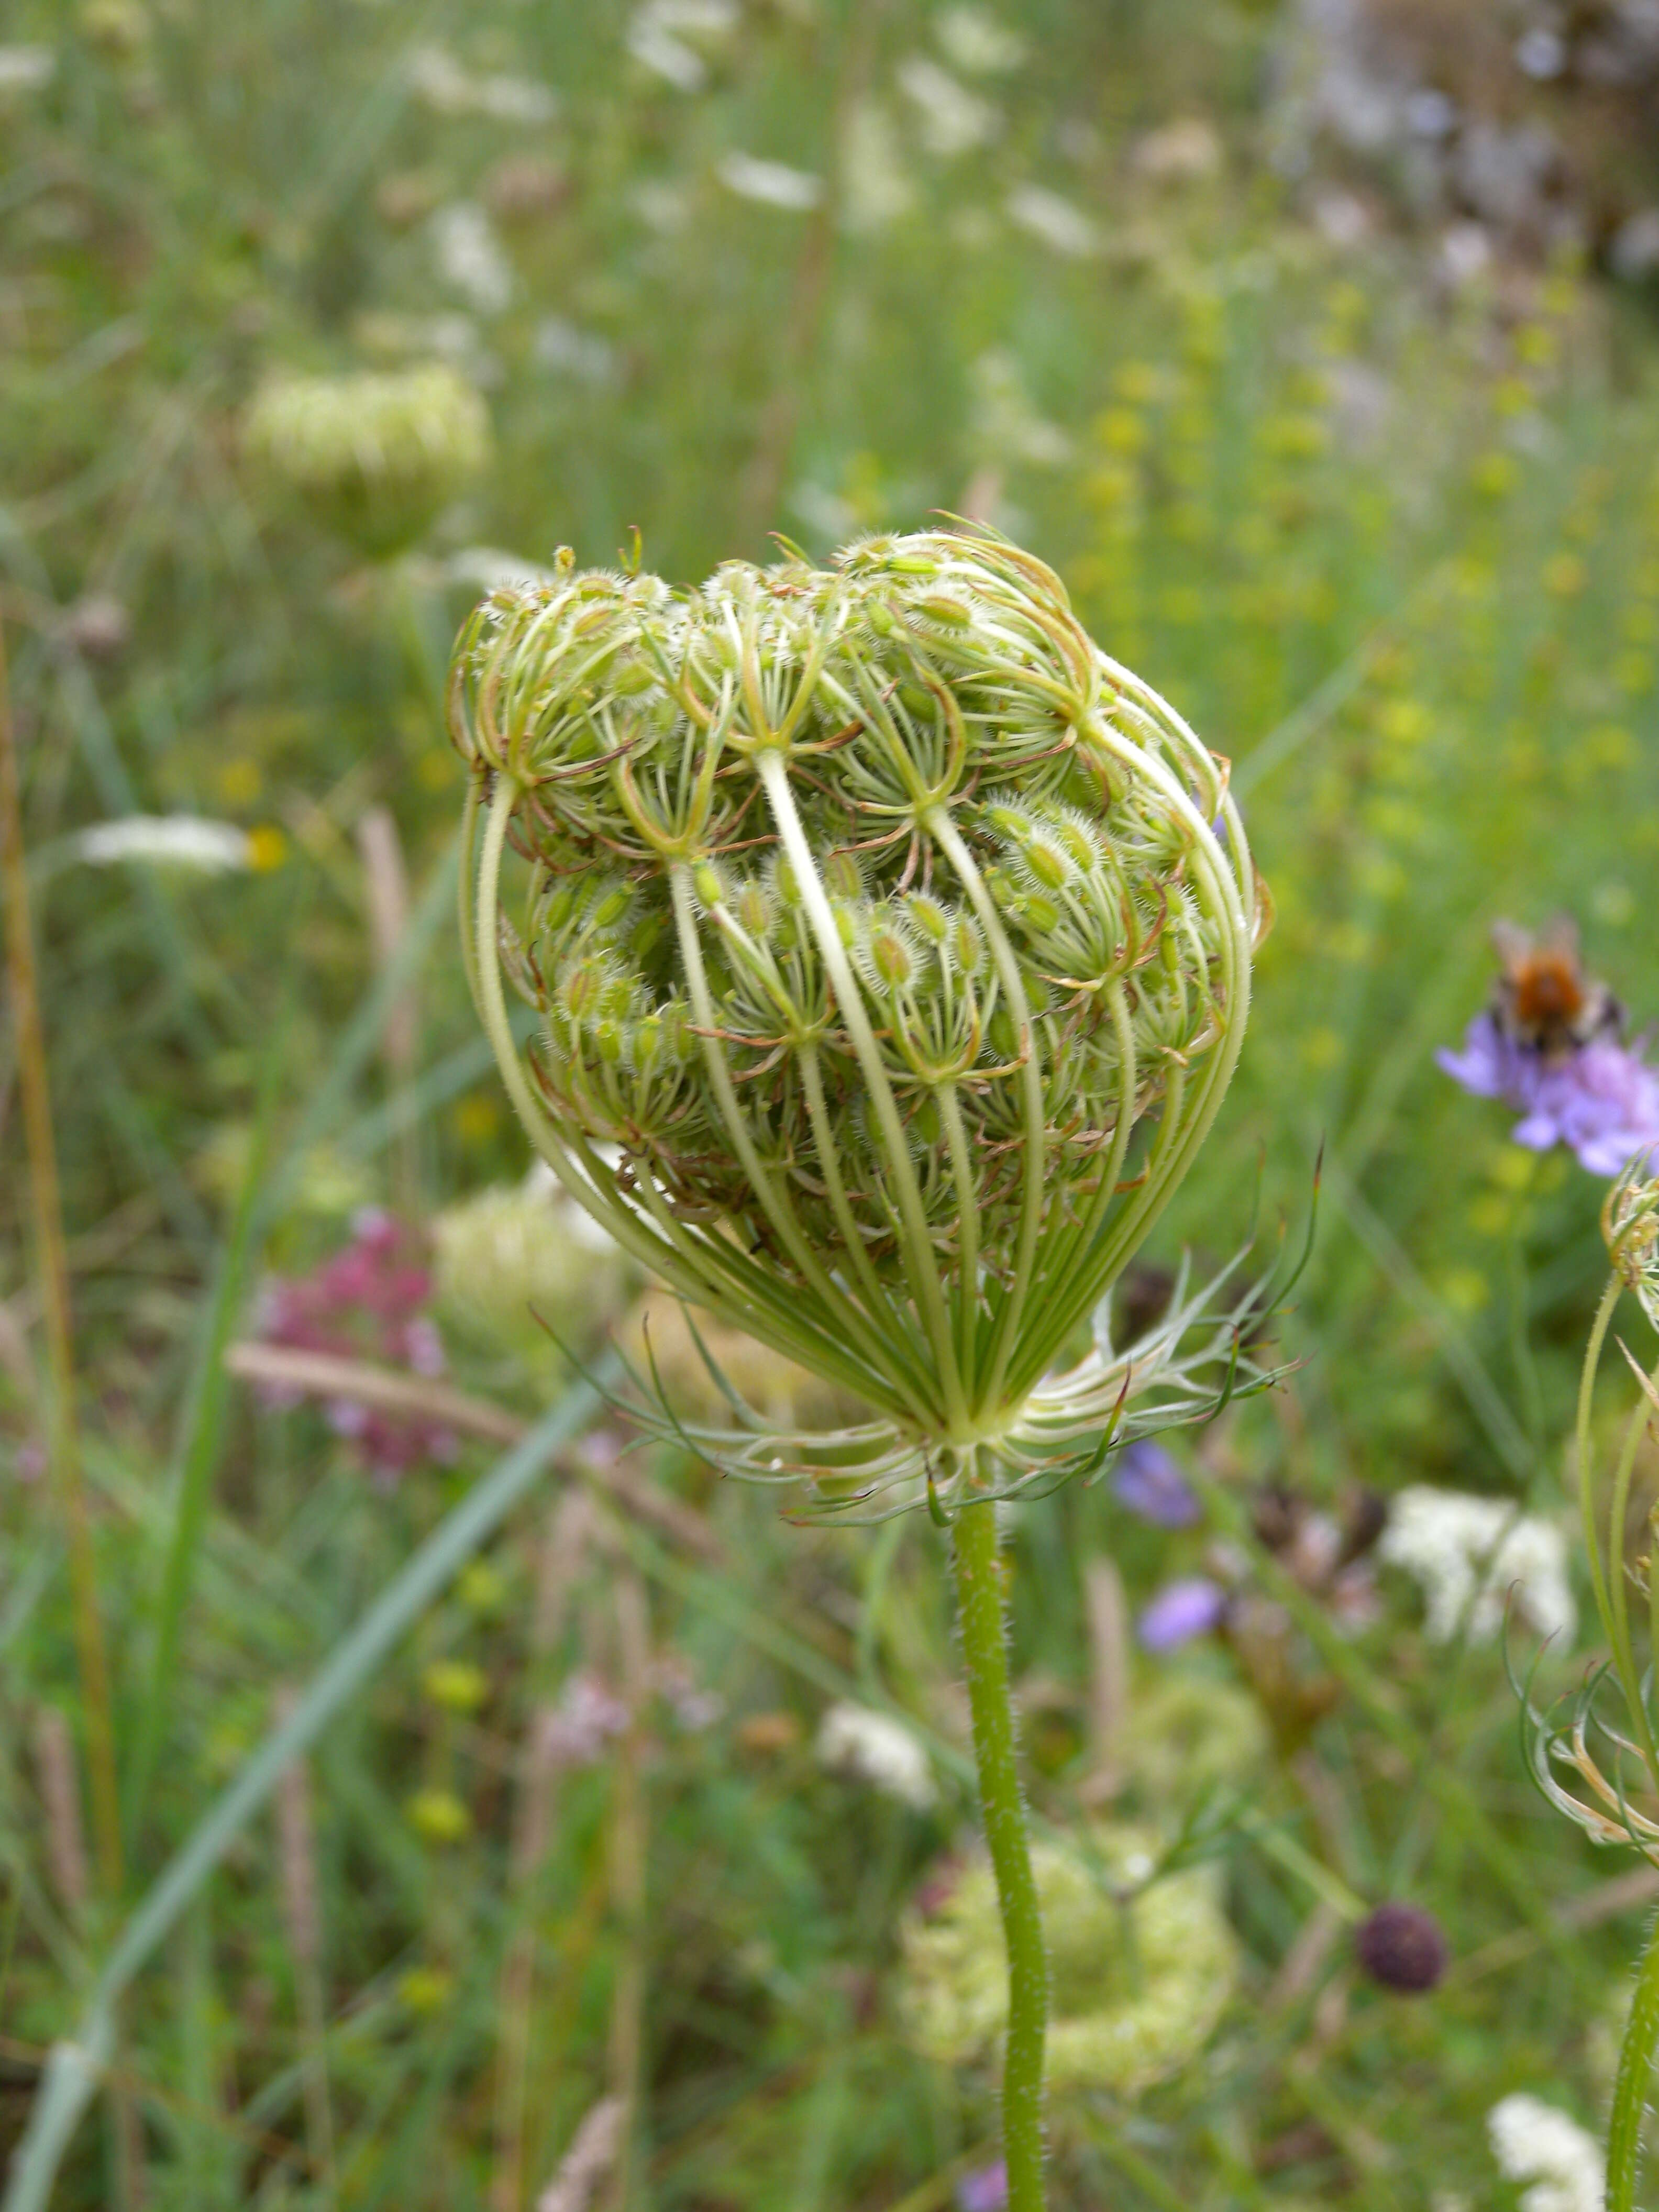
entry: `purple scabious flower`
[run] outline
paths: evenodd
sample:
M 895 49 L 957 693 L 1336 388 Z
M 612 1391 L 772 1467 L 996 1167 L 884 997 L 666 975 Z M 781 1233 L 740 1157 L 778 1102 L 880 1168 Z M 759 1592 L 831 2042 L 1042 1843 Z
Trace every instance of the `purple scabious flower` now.
M 1003 2212 L 1008 2203 L 1006 2167 L 1001 2160 L 965 2175 L 958 2181 L 956 2192 L 958 2212 Z
M 1586 1170 L 1600 1176 L 1617 1175 L 1634 1155 L 1659 1145 L 1659 1073 L 1644 1062 L 1639 1051 L 1604 1036 L 1553 1056 L 1507 1034 L 1493 1014 L 1485 1012 L 1470 1024 L 1461 1053 L 1443 1049 L 1436 1055 L 1440 1066 L 1474 1095 L 1502 1100 L 1523 1116 L 1511 1133 L 1516 1142 L 1539 1151 L 1565 1143 Z
M 1195 1525 L 1202 1517 L 1202 1507 L 1169 1450 L 1152 1438 L 1145 1438 L 1131 1443 L 1121 1454 L 1112 1479 L 1112 1490 L 1118 1501 L 1139 1517 L 1158 1527 L 1176 1530 Z
M 1142 1647 L 1154 1653 L 1164 1653 L 1214 1631 L 1221 1623 L 1226 1612 L 1227 1595 L 1222 1585 L 1207 1577 L 1196 1576 L 1179 1578 L 1164 1586 L 1142 1612 L 1136 1628 Z

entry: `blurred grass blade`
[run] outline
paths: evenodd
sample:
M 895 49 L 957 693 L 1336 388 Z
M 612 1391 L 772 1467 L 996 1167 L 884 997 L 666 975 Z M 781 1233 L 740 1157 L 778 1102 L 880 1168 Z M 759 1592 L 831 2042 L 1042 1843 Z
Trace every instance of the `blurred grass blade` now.
M 231 1381 L 223 1357 L 240 1316 L 250 1262 L 257 1249 L 256 1229 L 263 1215 L 259 1196 L 289 1025 L 286 1000 L 264 1056 L 254 1136 L 228 1239 L 223 1250 L 205 1320 L 182 1430 L 182 1442 L 173 1486 L 172 1526 L 162 1581 L 149 1685 L 137 1726 L 125 1780 L 125 1813 L 129 1833 L 138 1834 L 171 1702 L 185 1611 L 193 1583 L 196 1558 L 204 1533 L 211 1483 L 218 1456 Z
M 600 1408 L 600 1393 L 585 1382 L 575 1387 L 479 1482 L 430 1536 L 334 1651 L 283 1722 L 272 1730 L 198 1826 L 133 1914 L 109 1956 L 75 2036 L 54 2046 L 12 2167 L 0 2212 L 46 2212 L 58 2168 L 112 2049 L 115 2007 L 131 1981 L 175 1926 L 241 1831 L 270 1798 L 287 1765 L 310 1747 L 337 1713 L 354 1697 L 413 1623 L 528 1492 L 556 1452 L 574 1439 Z M 598 1370 L 598 1380 L 607 1388 L 620 1378 L 617 1363 L 608 1358 Z

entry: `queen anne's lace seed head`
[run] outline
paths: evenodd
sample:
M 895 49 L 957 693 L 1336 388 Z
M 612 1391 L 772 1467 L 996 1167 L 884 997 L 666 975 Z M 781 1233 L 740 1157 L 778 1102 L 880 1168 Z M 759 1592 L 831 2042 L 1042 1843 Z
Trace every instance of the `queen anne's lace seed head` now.
M 1132 2097 L 1181 2070 L 1201 2051 L 1228 2001 L 1237 1971 L 1237 1945 L 1218 1901 L 1213 1869 L 1190 1868 L 1146 1883 L 1154 1864 L 1154 1840 L 1135 1828 L 1102 1825 L 1075 1844 L 1037 1843 L 1031 1851 L 1048 1948 L 1053 2005 L 1048 2038 L 1049 2087 L 1055 2096 L 1097 2089 Z M 993 1874 L 988 1861 L 975 1859 L 933 1914 L 913 1913 L 902 1926 L 902 2014 L 912 2041 L 927 2055 L 946 2063 L 973 2064 L 992 2058 L 1005 2027 L 1007 2009 L 1006 1956 Z
M 331 377 L 286 377 L 271 381 L 253 397 L 243 425 L 243 447 L 255 462 L 297 495 L 324 526 L 374 558 L 383 558 L 407 549 L 484 463 L 490 445 L 484 404 L 472 386 L 447 366 L 431 365 L 392 373 L 364 372 Z
M 574 1194 L 678 1290 L 852 1390 L 902 1431 L 908 1498 L 922 1495 L 922 1444 L 942 1485 L 1007 1433 L 1065 1341 L 1121 1270 L 1186 1170 L 1227 1086 L 1243 1035 L 1258 889 L 1224 769 L 1163 702 L 1094 646 L 1049 569 L 996 537 L 939 532 L 866 539 L 822 571 L 793 555 L 769 569 L 728 562 L 699 589 L 677 592 L 650 574 L 580 570 L 562 554 L 554 580 L 491 592 L 461 636 L 451 678 L 451 730 L 473 774 L 470 960 L 483 1015 L 531 1133 Z M 527 1055 L 513 1048 L 498 991 L 502 973 L 540 1021 Z M 898 1459 L 860 1487 L 861 1496 L 896 1479 Z

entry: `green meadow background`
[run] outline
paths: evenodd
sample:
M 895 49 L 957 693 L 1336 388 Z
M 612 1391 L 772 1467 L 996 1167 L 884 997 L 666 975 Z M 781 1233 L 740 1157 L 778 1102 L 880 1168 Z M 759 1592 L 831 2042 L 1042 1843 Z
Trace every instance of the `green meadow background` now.
M 222 1361 L 258 1324 L 261 1284 L 325 1262 L 368 1205 L 427 1229 L 529 1165 L 465 998 L 448 890 L 463 781 L 442 718 L 449 641 L 503 562 L 614 563 L 637 528 L 647 564 L 684 581 L 783 532 L 813 552 L 945 510 L 988 517 L 1054 564 L 1089 623 L 1227 756 L 1277 910 L 1233 1096 L 1148 1261 L 1302 1235 L 1322 1147 L 1315 1247 L 1281 1334 L 1294 1377 L 1176 1452 L 1243 1505 L 1273 1485 L 1314 1511 L 1429 1482 L 1562 1516 L 1577 1363 L 1604 1274 L 1597 1183 L 1563 1152 L 1535 1157 L 1435 1067 L 1491 988 L 1490 925 L 1568 915 L 1638 1031 L 1659 1014 L 1659 325 L 1638 217 L 1659 202 L 1654 77 L 1520 65 L 1521 20 L 1469 1 L 1342 30 L 1340 9 L 1151 0 L 738 0 L 596 8 L 564 0 L 13 0 L 0 28 L 0 589 L 73 1313 L 85 1551 L 48 1449 L 56 1395 L 24 1141 L 15 996 L 0 1039 L 0 2152 L 20 2138 L 49 2045 L 77 2031 L 119 1931 L 281 1714 L 502 1449 L 484 1437 L 380 1486 L 314 1409 L 264 1407 Z M 172 1919 L 114 2007 L 109 2076 L 64 2156 L 53 2205 L 520 2210 L 536 2203 L 596 2100 L 625 2099 L 633 2148 L 591 2200 L 635 2212 L 946 2212 L 994 2130 L 988 2082 L 920 2057 L 903 2033 L 898 1931 L 921 1883 L 971 1836 L 970 1802 L 946 1758 L 926 1813 L 823 1769 L 813 1741 L 838 1697 L 899 1711 L 945 1751 L 965 1741 L 939 1535 L 923 1518 L 878 1531 L 811 1531 L 665 1451 L 621 1462 L 680 1515 L 618 1513 L 600 1454 L 562 1458 L 416 1615 Z M 1055 2207 L 1507 2207 L 1484 2116 L 1525 2088 L 1600 2128 L 1644 1895 L 1532 1790 L 1499 1645 L 1431 1646 L 1413 1585 L 1384 1570 L 1364 1618 L 1343 1620 L 1256 1559 L 1273 1664 L 1218 1643 L 1131 1664 L 1121 1815 L 1167 1833 L 1198 1823 L 1242 1950 L 1238 1986 L 1203 2057 L 1139 2100 L 1088 2100 L 1058 2133 Z M 262 380 L 437 360 L 483 395 L 491 457 L 410 553 L 368 567 L 249 460 L 239 426 Z M 1058 1826 L 1078 1820 L 1103 1749 L 1091 1568 L 1113 1559 L 1134 1607 L 1214 1540 L 1134 1522 L 1101 1486 L 1020 1510 L 1010 1555 L 1034 1803 Z M 459 1300 L 440 1314 L 455 1385 L 533 1419 L 572 1384 L 551 1347 Z M 1437 1915 L 1454 1966 L 1431 1996 L 1390 1997 L 1354 1967 L 1352 1908 L 1400 1893 Z M 252 833 L 236 871 L 91 865 L 81 833 L 131 813 L 200 815 Z M 73 1558 L 90 1556 L 110 1667 L 122 1867 L 100 1864 L 92 1808 L 97 1734 L 72 1603 Z M 573 1678 L 605 1684 L 626 1720 L 557 1782 L 526 1838 L 526 1748 Z M 640 1290 L 574 1261 L 556 1319 L 591 1352 Z M 1471 148 L 1534 131 L 1557 149 L 1526 194 L 1483 191 Z M 387 864 L 364 860 L 368 817 L 395 829 L 408 915 L 375 921 Z M 1367 69 L 1382 125 L 1358 140 L 1334 92 Z M 1589 1626 L 1539 1678 L 1566 1689 L 1595 1654 Z

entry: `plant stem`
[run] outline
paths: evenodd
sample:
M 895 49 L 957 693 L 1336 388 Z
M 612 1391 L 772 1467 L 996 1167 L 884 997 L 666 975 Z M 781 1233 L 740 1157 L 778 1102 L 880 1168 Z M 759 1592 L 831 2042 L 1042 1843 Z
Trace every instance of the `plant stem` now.
M 983 1820 L 995 1875 L 1009 1967 L 1009 2004 L 1002 2091 L 1002 2117 L 1009 2212 L 1043 2212 L 1043 2062 L 1048 1996 L 1046 1948 L 1019 1783 L 994 1507 L 987 1502 L 961 1510 L 955 1520 L 955 1562 L 960 1630 L 969 1688 Z
M 1650 1930 L 1638 1972 L 1633 2003 L 1621 2051 L 1610 2119 L 1607 2152 L 1607 2203 L 1608 2212 L 1633 2212 L 1647 2094 L 1659 2032 L 1659 1920 Z
M 7 689 L 3 641 L 0 638 L 0 874 L 4 879 L 9 981 L 52 1395 L 52 1461 L 57 1492 L 67 1530 L 75 1634 L 87 1735 L 97 1863 L 106 1901 L 113 1906 L 123 1885 L 123 1863 L 111 1692 L 93 1534 L 82 1477 L 73 1357 L 69 1271 L 63 1228 L 50 1087 L 39 1000 L 23 848 L 20 779 Z

